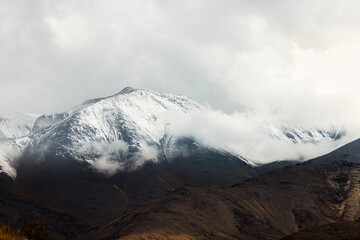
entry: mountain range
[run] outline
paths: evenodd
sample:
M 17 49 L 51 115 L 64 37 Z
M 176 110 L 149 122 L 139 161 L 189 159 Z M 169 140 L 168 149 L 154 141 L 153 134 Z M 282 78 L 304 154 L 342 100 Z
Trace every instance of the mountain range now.
M 0 118 L 0 186 L 2 221 L 14 226 L 23 218 L 31 217 L 40 221 L 51 230 L 53 239 L 67 239 L 75 237 L 82 239 L 167 239 L 171 236 L 176 236 L 180 239 L 275 239 L 305 228 L 333 221 L 344 220 L 353 220 L 357 217 L 352 202 L 355 197 L 349 189 L 356 189 L 356 158 L 360 153 L 356 142 L 321 158 L 302 163 L 306 159 L 297 159 L 290 161 L 276 161 L 266 164 L 220 145 L 208 145 L 195 135 L 173 131 L 174 121 L 187 121 L 186 116 L 203 113 L 207 108 L 187 97 L 153 91 L 127 87 L 115 95 L 89 100 L 65 112 L 39 115 L 15 113 Z M 325 129 L 295 125 L 265 123 L 260 126 L 264 138 L 292 145 L 310 144 L 315 147 L 324 142 L 336 142 L 347 133 L 338 129 Z M 325 201 L 325 209 L 316 210 Z M 251 114 L 243 113 L 251 121 Z
M 168 159 L 173 159 L 183 155 L 187 155 L 195 149 L 204 148 L 230 155 L 252 166 L 260 163 L 254 159 L 249 159 L 241 153 L 203 145 L 200 139 L 195 139 L 191 136 L 174 135 L 169 129 L 172 124 L 171 119 L 165 117 L 169 115 L 180 114 L 189 115 L 200 112 L 206 108 L 187 97 L 127 87 L 113 96 L 88 100 L 82 104 L 66 112 L 40 115 L 15 113 L 10 116 L 0 118 L 0 166 L 2 171 L 14 178 L 16 174 L 17 160 L 22 157 L 24 153 L 42 155 L 51 154 L 65 158 L 71 158 L 81 162 L 86 162 L 104 173 L 112 174 L 119 170 L 134 169 L 148 161 L 157 162 Z M 299 125 L 289 126 L 284 125 L 276 126 L 266 123 L 263 127 L 264 135 L 277 140 L 298 144 L 311 143 L 315 144 L 326 141 L 335 141 L 341 138 L 346 133 L 335 129 L 329 130 L 303 127 Z

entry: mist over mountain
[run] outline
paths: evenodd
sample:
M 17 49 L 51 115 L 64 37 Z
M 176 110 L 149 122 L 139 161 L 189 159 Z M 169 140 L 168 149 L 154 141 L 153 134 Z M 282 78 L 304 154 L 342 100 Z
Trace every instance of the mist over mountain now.
M 0 123 L 14 123 L 12 128 L 24 133 L 24 136 L 9 137 L 0 141 L 1 149 L 0 164 L 2 172 L 13 178 L 5 184 L 10 190 L 9 194 L 14 194 L 60 213 L 69 215 L 92 226 L 113 219 L 138 204 L 161 197 L 169 192 L 188 184 L 204 186 L 216 185 L 221 188 L 226 188 L 260 174 L 274 169 L 304 161 L 306 154 L 313 154 L 331 149 L 341 143 L 347 136 L 346 132 L 333 128 L 329 129 L 311 128 L 278 122 L 265 122 L 254 113 L 239 113 L 231 115 L 209 109 L 184 96 L 127 87 L 113 96 L 91 99 L 65 112 L 41 115 L 34 118 L 29 115 L 21 115 L 25 120 L 12 121 L 10 117 Z
M 235 113 L 231 115 L 205 107 L 186 97 L 148 90 L 135 89 L 128 87 L 118 93 L 108 97 L 92 99 L 66 112 L 37 116 L 26 114 L 17 114 L 13 117 L 2 118 L 0 125 L 2 135 L 0 157 L 2 170 L 14 177 L 16 173 L 17 160 L 24 155 L 37 155 L 40 162 L 44 156 L 48 154 L 87 163 L 100 172 L 111 175 L 123 170 L 133 170 L 141 166 L 147 161 L 156 162 L 173 159 L 177 157 L 191 155 L 191 148 L 207 148 L 233 155 L 250 165 L 258 165 L 280 160 L 304 160 L 327 152 L 342 144 L 346 140 L 347 134 L 343 129 L 287 124 L 274 116 L 263 119 L 261 115 L 255 112 Z M 185 139 L 191 140 L 183 145 Z
M 321 224 L 346 220 L 353 221 L 359 218 L 357 206 L 357 173 L 359 149 L 358 140 L 331 152 L 357 135 L 348 128 L 334 125 L 300 124 L 282 119 L 279 110 L 268 112 L 254 111 L 225 113 L 200 104 L 188 97 L 156 91 L 127 87 L 114 95 L 91 99 L 67 111 L 41 115 L 14 113 L 3 114 L 0 120 L 0 158 L 1 174 L 0 196 L 2 200 L 3 221 L 13 226 L 23 218 L 33 218 L 41 222 L 52 231 L 50 239 L 168 239 L 169 237 L 195 239 L 206 239 L 211 236 L 223 239 L 235 238 L 248 239 L 276 239 L 303 229 Z M 310 161 L 305 161 L 321 154 L 331 153 Z M 348 224 L 340 223 L 340 227 L 347 228 Z M 317 210 L 321 203 L 325 205 Z

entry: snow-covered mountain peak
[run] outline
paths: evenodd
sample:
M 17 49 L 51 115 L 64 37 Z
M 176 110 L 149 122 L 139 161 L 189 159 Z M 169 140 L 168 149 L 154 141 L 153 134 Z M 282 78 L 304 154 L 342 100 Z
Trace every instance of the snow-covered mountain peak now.
M 186 113 L 197 109 L 201 109 L 203 107 L 191 99 L 187 97 L 167 93 L 163 93 L 155 91 L 139 89 L 135 89 L 130 87 L 123 88 L 123 90 L 116 94 L 108 97 L 92 99 L 88 100 L 82 104 L 67 112 L 69 115 L 89 109 L 101 108 L 104 111 L 119 111 L 128 115 L 137 113 L 141 115 L 143 113 L 156 114 L 162 111 L 168 110 L 179 111 Z M 133 117 L 137 117 L 134 114 Z
M 125 88 L 116 94 L 116 95 L 127 94 L 132 92 L 137 90 L 139 90 L 131 87 L 125 87 Z
M 147 106 L 160 104 L 166 109 L 181 110 L 185 112 L 194 108 L 202 108 L 202 106 L 188 97 L 168 93 L 164 93 L 156 91 L 141 89 L 136 89 L 131 87 L 127 87 L 119 92 L 113 95 L 106 97 L 91 99 L 87 100 L 80 105 L 68 111 L 69 114 L 85 108 L 95 104 L 106 106 L 106 104 L 114 105 L 118 104 L 122 105 L 124 101 L 129 105 L 135 105 L 138 103 L 142 103 L 142 106 L 145 110 Z M 178 109 L 182 107 L 184 109 Z
M 63 113 L 44 115 L 38 118 L 34 126 L 34 137 L 28 146 L 28 150 L 35 151 L 47 149 L 61 156 L 70 156 L 81 161 L 85 160 L 91 164 L 97 165 L 99 160 L 106 158 L 107 161 L 112 161 L 115 165 L 114 168 L 123 168 L 123 165 L 139 165 L 146 160 L 156 160 L 162 145 L 161 141 L 167 133 L 166 130 L 167 123 L 162 116 L 172 112 L 188 114 L 198 111 L 203 107 L 189 98 L 172 94 L 156 92 L 155 91 L 125 88 L 122 92 L 108 97 L 89 100 L 75 108 Z M 115 164 L 113 160 L 117 161 Z

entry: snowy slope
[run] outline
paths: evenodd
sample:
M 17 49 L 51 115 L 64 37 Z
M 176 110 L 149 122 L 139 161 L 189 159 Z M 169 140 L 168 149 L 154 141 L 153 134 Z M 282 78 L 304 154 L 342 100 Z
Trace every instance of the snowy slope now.
M 37 119 L 37 115 L 19 113 L 15 112 L 11 112 L 4 115 L 0 116 L 0 140 L 11 139 L 22 137 L 28 135 L 32 130 L 33 125 L 36 119 Z
M 268 124 L 264 126 L 264 131 L 270 136 L 275 139 L 286 141 L 295 144 L 301 144 L 312 143 L 314 144 L 325 141 L 335 141 L 339 139 L 345 135 L 345 131 L 339 131 L 335 129 L 331 129 L 327 130 L 308 127 L 306 128 L 302 126 L 298 125 L 294 126 L 285 125 L 283 124 L 278 127 Z
M 126 88 L 113 96 L 88 101 L 81 105 L 65 113 L 43 116 L 35 123 L 36 132 L 28 147 L 30 151 L 41 151 L 45 148 L 61 156 L 71 156 L 78 160 L 84 160 L 94 165 L 99 164 L 99 161 L 104 161 L 115 168 L 134 167 L 142 164 L 143 160 L 151 160 L 156 161 L 161 147 L 161 140 L 165 134 L 166 123 L 161 120 L 160 115 L 170 111 L 188 113 L 199 111 L 202 107 L 191 99 L 185 97 L 145 90 L 137 90 L 130 88 Z M 125 160 L 124 161 L 119 163 L 119 159 Z M 118 163 L 113 163 L 116 159 Z
M 28 137 L 22 137 L 14 139 L 9 139 L 0 141 L 0 172 L 4 172 L 6 173 L 13 178 L 17 177 L 16 176 L 16 160 L 21 157 L 23 152 L 27 145 L 30 140 Z
M 1 171 L 8 173 L 12 177 L 16 176 L 15 164 L 15 160 L 20 157 L 25 148 L 30 140 L 27 136 L 31 133 L 33 125 L 38 115 L 20 113 L 8 111 L 8 112 L 2 114 L 0 118 L 0 165 Z

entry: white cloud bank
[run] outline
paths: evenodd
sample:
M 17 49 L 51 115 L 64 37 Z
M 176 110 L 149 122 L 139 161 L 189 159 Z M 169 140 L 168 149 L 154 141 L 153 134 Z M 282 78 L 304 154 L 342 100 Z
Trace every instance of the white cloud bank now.
M 271 126 L 278 130 L 284 125 L 291 128 L 300 127 L 282 121 L 273 113 L 268 113 L 264 121 L 264 113 L 260 114 L 255 113 L 251 114 L 246 114 L 237 112 L 232 114 L 227 114 L 220 111 L 214 111 L 209 109 L 193 114 L 181 114 L 175 113 L 171 114 L 167 114 L 163 116 L 170 123 L 167 127 L 167 132 L 176 136 L 188 136 L 193 137 L 206 146 L 214 147 L 218 149 L 223 149 L 241 155 L 256 164 L 262 164 L 280 160 L 307 160 L 325 154 L 350 141 L 356 139 L 357 136 L 348 131 L 347 127 L 343 126 L 342 127 L 330 125 L 326 126 L 306 125 L 300 126 L 305 130 L 315 130 L 315 134 L 317 129 L 328 131 L 334 130 L 334 129 L 348 133 L 339 140 L 335 141 L 329 138 L 319 139 L 320 141 L 316 143 L 311 142 L 294 144 L 288 138 L 277 139 L 270 136 L 268 131 L 266 131 L 266 126 Z

